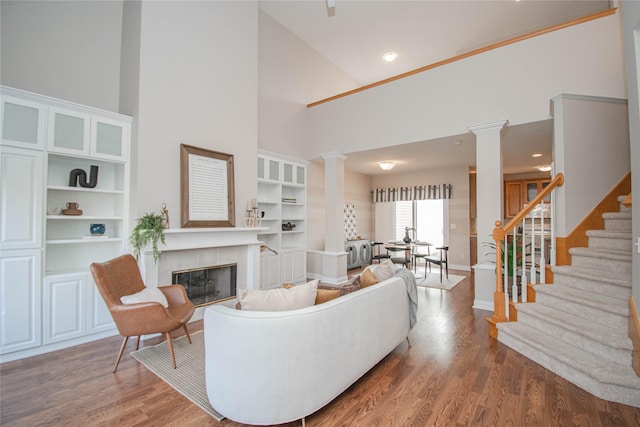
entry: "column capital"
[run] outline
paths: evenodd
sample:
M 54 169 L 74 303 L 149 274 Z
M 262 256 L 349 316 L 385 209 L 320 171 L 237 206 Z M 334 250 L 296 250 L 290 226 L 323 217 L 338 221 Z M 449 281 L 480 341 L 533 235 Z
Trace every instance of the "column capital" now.
M 333 159 L 340 160 L 344 160 L 348 157 L 338 152 L 329 152 L 331 153 L 327 153 L 320 155 L 326 160 Z
M 480 125 L 468 127 L 469 131 L 473 132 L 476 135 L 488 133 L 494 133 L 497 131 L 501 132 L 506 125 L 508 124 L 508 120 L 499 121 Z

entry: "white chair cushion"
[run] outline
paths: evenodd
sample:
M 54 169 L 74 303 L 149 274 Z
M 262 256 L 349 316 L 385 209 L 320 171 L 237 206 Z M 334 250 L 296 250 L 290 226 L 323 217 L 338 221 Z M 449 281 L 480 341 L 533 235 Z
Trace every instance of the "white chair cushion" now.
M 131 295 L 122 296 L 120 299 L 121 303 L 126 305 L 131 304 L 149 302 L 155 302 L 159 303 L 163 305 L 163 307 L 168 308 L 168 302 L 163 292 L 159 288 L 155 287 L 146 288 L 139 292 Z

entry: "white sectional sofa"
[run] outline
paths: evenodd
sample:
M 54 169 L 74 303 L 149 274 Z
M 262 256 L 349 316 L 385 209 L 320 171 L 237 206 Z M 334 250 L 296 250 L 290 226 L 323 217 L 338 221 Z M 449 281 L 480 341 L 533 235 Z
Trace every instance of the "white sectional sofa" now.
M 295 310 L 275 312 L 243 311 L 221 305 L 215 305 L 205 309 L 204 322 L 206 365 L 206 387 L 209 400 L 213 408 L 229 419 L 237 422 L 256 425 L 278 424 L 302 419 L 326 405 L 352 384 L 407 338 L 410 328 L 410 302 L 404 280 L 397 276 L 322 304 Z

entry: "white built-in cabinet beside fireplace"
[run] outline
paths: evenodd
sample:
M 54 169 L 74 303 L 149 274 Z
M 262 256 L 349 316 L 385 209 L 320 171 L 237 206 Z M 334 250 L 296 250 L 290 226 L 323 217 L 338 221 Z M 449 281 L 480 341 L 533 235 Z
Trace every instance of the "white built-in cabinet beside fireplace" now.
M 116 334 L 117 330 L 89 272 L 89 264 L 104 261 L 126 252 L 129 194 L 129 146 L 131 118 L 126 116 L 3 86 L 1 92 L 2 141 L 0 147 L 1 166 L 0 247 L 0 351 L 3 362 L 62 348 Z M 85 185 L 70 186 L 70 172 L 76 168 L 86 172 Z M 68 202 L 78 202 L 82 215 L 61 215 Z M 104 224 L 106 229 L 103 236 L 90 235 L 90 224 Z M 94 188 L 89 188 L 91 166 L 98 166 L 97 183 Z
M 260 213 L 264 212 L 261 226 L 269 229 L 259 233 L 258 238 L 266 245 L 275 250 L 277 255 L 265 249 L 261 254 L 260 288 L 280 287 L 283 282 L 298 283 L 306 281 L 306 241 L 307 223 L 306 219 L 307 179 L 307 170 L 306 161 L 293 159 L 260 150 L 257 161 L 258 191 L 258 209 Z

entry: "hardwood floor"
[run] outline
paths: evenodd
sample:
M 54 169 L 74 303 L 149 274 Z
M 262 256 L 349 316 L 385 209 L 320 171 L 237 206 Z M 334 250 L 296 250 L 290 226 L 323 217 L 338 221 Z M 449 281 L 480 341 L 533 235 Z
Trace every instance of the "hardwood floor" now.
M 410 334 L 411 348 L 404 342 L 335 400 L 306 419 L 307 426 L 634 426 L 640 425 L 640 409 L 600 400 L 492 339 L 488 336 L 485 318 L 489 312 L 472 309 L 473 287 L 469 273 L 452 270 L 453 274 L 469 276 L 450 292 L 418 287 L 419 303 L 418 323 Z M 225 420 L 218 423 L 127 354 L 136 347 L 132 339 L 116 375 L 110 373 L 122 340 L 118 336 L 60 351 L 0 365 L 0 425 L 5 426 L 84 426 L 88 425 L 149 426 L 236 426 L 240 424 Z M 202 329 L 202 322 L 189 325 L 191 330 Z M 156 344 L 157 340 L 150 341 L 146 345 Z

